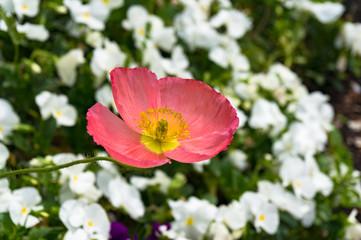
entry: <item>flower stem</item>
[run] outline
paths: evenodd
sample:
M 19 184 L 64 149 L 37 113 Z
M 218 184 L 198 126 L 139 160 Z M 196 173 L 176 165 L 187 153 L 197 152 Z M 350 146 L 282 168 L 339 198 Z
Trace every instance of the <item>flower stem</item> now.
M 94 157 L 92 158 L 78 160 L 63 164 L 50 167 L 36 168 L 21 169 L 7 172 L 3 173 L 0 173 L 0 179 L 3 178 L 12 176 L 17 175 L 19 175 L 31 173 L 38 173 L 55 171 L 60 169 L 69 167 L 75 165 L 80 164 L 93 163 L 97 161 L 102 160 L 112 162 L 118 165 L 120 165 L 124 167 L 131 168 L 135 170 L 141 170 L 141 169 L 121 164 L 120 162 L 110 157 Z

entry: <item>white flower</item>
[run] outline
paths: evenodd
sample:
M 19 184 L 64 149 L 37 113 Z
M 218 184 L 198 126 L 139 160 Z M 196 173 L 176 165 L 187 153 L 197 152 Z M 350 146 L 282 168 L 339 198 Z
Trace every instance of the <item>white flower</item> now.
M 73 18 L 75 22 L 80 23 L 86 24 L 89 28 L 96 30 L 102 30 L 106 27 L 105 26 L 104 22 L 108 17 L 110 10 L 105 5 L 98 1 L 94 1 L 88 4 L 82 4 L 81 1 L 77 0 L 64 0 L 64 5 L 70 10 L 72 17 Z
M 346 226 L 344 238 L 347 239 L 361 239 L 361 225 L 356 218 L 358 212 L 357 209 L 353 209 L 350 214 L 348 218 L 348 222 L 351 224 L 347 227 Z
M 141 198 L 140 192 L 133 186 L 127 183 L 125 179 L 124 179 L 116 172 L 112 172 L 108 170 L 103 169 L 98 172 L 97 177 L 97 184 L 102 192 L 109 200 L 114 207 L 119 208 L 123 208 L 129 214 L 131 218 L 136 219 L 143 216 L 145 212 L 145 208 Z
M 318 122 L 326 131 L 330 131 L 332 128 L 332 121 L 334 117 L 334 113 L 333 109 L 331 105 L 327 103 L 329 97 L 319 92 L 314 92 L 300 99 L 296 106 L 295 116 L 300 120 L 306 122 Z
M 209 165 L 211 161 L 211 159 L 208 159 L 203 161 L 197 162 L 192 163 L 193 168 L 198 172 L 201 173 L 203 172 L 204 168 L 205 165 Z
M 42 25 L 27 23 L 23 24 L 25 25 L 17 25 L 17 31 L 21 33 L 24 33 L 27 38 L 31 40 L 35 40 L 43 42 L 47 40 L 49 37 L 49 33 L 47 29 Z
M 172 49 L 177 39 L 176 38 L 174 29 L 171 27 L 165 27 L 164 24 L 163 20 L 159 17 L 154 15 L 150 15 L 149 17 L 150 29 L 150 39 L 158 46 L 165 51 L 170 52 Z
M 228 157 L 231 162 L 237 169 L 241 171 L 245 170 L 248 164 L 247 161 L 247 156 L 242 150 L 237 149 L 229 151 L 228 156 Z
M 111 10 L 119 8 L 124 5 L 124 0 L 92 0 L 92 2 L 97 2 L 103 5 Z
M 40 0 L 13 0 L 15 12 L 19 19 L 22 19 L 23 16 L 35 17 L 38 13 L 39 12 L 39 8 Z
M 38 205 L 41 201 L 41 197 L 38 192 L 36 188 L 32 187 L 24 187 L 14 191 L 12 195 L 11 201 L 9 205 L 9 209 L 10 217 L 14 224 L 24 226 L 28 228 L 35 226 L 40 220 L 34 216 L 30 215 L 30 211 L 38 211 L 42 209 L 42 206 Z
M 228 206 L 223 205 L 219 206 L 215 219 L 216 222 L 224 224 L 230 228 L 232 230 L 237 230 L 242 228 L 246 225 L 247 219 L 247 212 L 240 203 L 240 202 L 236 201 L 232 201 Z
M 217 12 L 217 14 L 212 17 L 210 21 L 211 26 L 218 28 L 219 27 L 223 25 L 225 25 L 227 29 L 227 34 L 233 38 L 237 39 L 242 37 L 247 31 L 251 29 L 252 25 L 252 23 L 248 17 L 242 12 L 238 10 L 234 9 L 221 9 L 221 10 Z
M 361 56 L 361 23 L 355 23 L 347 22 L 343 25 L 339 39 L 339 42 L 347 48 L 350 49 L 353 54 Z
M 176 201 L 168 200 L 168 203 L 171 209 L 173 216 L 175 220 L 171 223 L 173 230 L 177 232 L 185 232 L 185 237 L 196 240 L 198 239 L 202 239 L 203 235 L 205 234 L 210 223 L 216 216 L 217 208 L 205 200 L 200 200 L 194 197 L 190 197 L 187 201 L 182 201 L 180 200 Z
M 249 120 L 249 124 L 252 128 L 261 129 L 266 130 L 264 131 L 269 131 L 271 136 L 276 136 L 285 128 L 287 121 L 286 117 L 282 113 L 279 108 L 277 104 L 266 100 L 261 98 L 255 102 L 252 108 L 251 112 L 251 116 Z
M 99 204 L 95 203 L 88 205 L 84 202 L 80 200 L 74 200 L 72 199 L 65 202 L 61 205 L 59 213 L 59 217 L 66 227 L 67 227 L 68 231 L 64 239 L 71 240 L 76 240 L 83 239 L 90 240 L 92 239 L 105 240 L 109 238 L 110 222 L 103 208 Z
M 323 150 L 327 141 L 327 135 L 326 133 L 317 122 L 306 122 L 308 123 L 293 122 L 290 127 L 288 131 L 282 135 L 281 139 L 275 142 L 272 147 L 273 152 L 277 157 L 281 161 L 289 156 L 306 156 L 306 154 L 314 155 L 314 154 Z
M 126 56 L 120 49 L 116 42 L 105 39 L 103 48 L 95 48 L 90 64 L 91 69 L 93 73 L 97 79 L 94 85 L 97 87 L 99 86 L 110 71 L 114 68 L 123 66 Z
M 344 11 L 345 10 L 343 5 L 339 3 L 331 2 L 325 2 L 321 3 L 313 2 L 309 0 L 287 0 L 286 2 L 285 0 L 285 5 L 290 8 L 296 8 L 302 10 L 311 12 L 321 23 L 331 23 L 335 21 L 341 16 Z
M 149 66 L 149 69 L 156 74 L 158 78 L 161 78 L 166 76 L 165 71 L 165 69 L 163 65 L 164 59 L 161 54 L 159 50 L 156 46 L 153 41 L 147 40 L 145 43 L 145 48 L 143 52 L 143 55 L 142 64 L 145 65 Z
M 86 40 L 85 38 L 86 43 L 95 48 L 101 48 L 102 45 L 104 41 L 104 38 L 100 31 L 87 31 L 86 36 Z
M 36 104 L 39 106 L 41 115 L 44 120 L 48 119 L 51 115 L 56 119 L 58 127 L 61 125 L 66 126 L 74 126 L 76 122 L 77 112 L 74 106 L 68 104 L 68 100 L 67 96 L 60 94 L 54 94 L 47 91 L 43 91 L 35 97 Z
M 193 78 L 192 74 L 186 69 L 189 67 L 189 62 L 187 57 L 184 52 L 183 48 L 179 45 L 178 45 L 173 48 L 170 59 L 160 59 L 162 60 L 161 64 L 165 71 L 169 74 L 175 75 L 175 76 L 183 78 Z
M 6 146 L 0 142 L 0 169 L 4 168 L 6 164 L 6 160 L 9 158 L 10 154 Z
M 76 69 L 77 67 L 85 62 L 84 54 L 82 50 L 80 49 L 72 49 L 64 55 L 60 57 L 58 61 L 56 62 L 56 66 L 58 74 L 59 75 L 61 80 L 65 85 L 69 87 L 73 86 L 76 80 Z
M 283 181 L 283 186 L 287 186 L 291 183 L 296 196 L 300 197 L 302 196 L 308 199 L 312 199 L 315 195 L 317 190 L 311 177 L 308 173 L 306 165 L 300 158 L 292 157 L 285 160 L 282 164 L 279 175 Z
M 112 107 L 113 111 L 117 111 L 117 110 L 112 93 L 112 90 L 110 85 L 108 84 L 104 84 L 103 86 L 96 90 L 95 97 L 96 101 L 108 107 Z
M 4 9 L 8 15 L 9 14 L 10 14 L 14 12 L 14 5 L 13 0 L 0 0 L 0 7 Z
M 141 48 L 146 36 L 146 26 L 149 20 L 149 15 L 147 11 L 143 6 L 137 5 L 132 5 L 127 11 L 127 19 L 126 19 L 122 21 L 122 25 L 125 29 L 129 30 L 133 30 L 133 37 L 135 40 L 135 44 L 137 48 Z
M 157 169 L 154 173 L 154 177 L 150 178 L 135 176 L 131 177 L 130 179 L 130 183 L 137 188 L 141 190 L 145 190 L 148 186 L 154 186 L 158 185 L 159 189 L 162 193 L 167 194 L 169 188 L 171 183 L 171 179 L 162 171 Z
M 242 72 L 249 71 L 250 67 L 250 65 L 248 59 L 242 54 L 238 43 L 234 40 L 230 38 L 226 37 L 222 37 L 221 40 L 221 45 L 211 49 L 209 53 L 209 58 L 218 65 L 222 67 L 223 68 L 227 68 L 229 65 L 235 71 L 240 71 Z
M 1 108 L 0 115 L 0 140 L 5 140 L 6 137 L 10 135 L 16 124 L 20 122 L 19 116 L 16 114 L 11 105 L 6 99 L 0 98 L 0 110 Z
M 212 223 L 211 223 L 207 236 L 210 238 L 208 239 L 219 240 L 233 240 L 232 234 L 230 232 L 224 224 L 219 222 L 214 222 Z
M 0 213 L 3 213 L 8 211 L 10 203 L 12 202 L 12 195 L 11 191 L 9 187 L 9 182 L 7 178 L 2 178 L 4 179 L 0 179 Z
M 279 218 L 279 214 L 277 209 L 274 205 L 270 203 L 261 195 L 257 193 L 251 192 L 245 192 L 241 197 L 240 201 L 243 206 L 248 212 L 248 218 L 253 219 L 256 230 L 259 231 L 262 229 L 269 234 L 275 234 L 278 228 L 279 223 L 280 219 Z
M 244 100 L 255 99 L 258 97 L 258 85 L 253 83 L 253 82 L 248 83 L 242 82 L 240 82 L 235 85 L 235 89 L 234 90 L 237 95 Z

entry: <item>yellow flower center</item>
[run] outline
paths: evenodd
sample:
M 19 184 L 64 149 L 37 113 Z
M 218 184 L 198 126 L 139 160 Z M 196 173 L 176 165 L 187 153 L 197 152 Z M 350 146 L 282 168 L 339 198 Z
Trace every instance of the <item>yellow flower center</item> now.
M 187 226 L 191 226 L 195 223 L 194 222 L 193 218 L 187 218 L 186 223 Z
M 109 0 L 102 0 L 104 4 L 108 4 L 109 2 Z
M 260 222 L 261 221 L 265 221 L 265 217 L 262 213 L 259 217 Z
M 136 122 L 138 122 L 138 127 L 142 129 L 142 134 L 141 141 L 149 150 L 158 154 L 168 151 L 173 150 L 179 146 L 178 139 L 184 139 L 191 136 L 188 130 L 188 125 L 181 114 L 165 107 L 162 108 L 148 109 L 149 110 L 140 112 L 140 120 Z
M 93 223 L 89 221 L 88 224 L 89 227 L 92 227 L 93 225 Z
M 297 182 L 296 185 L 297 188 L 300 188 L 301 187 L 301 183 L 299 182 Z
M 74 181 L 77 181 L 78 179 L 77 175 L 74 175 L 73 178 Z
M 2 126 L 0 126 L 0 134 L 2 131 Z
M 24 4 L 23 3 L 22 8 L 23 10 L 27 10 L 28 8 L 28 6 Z
M 21 211 L 22 214 L 25 214 L 27 212 L 27 208 L 25 207 L 23 207 Z
M 85 18 L 89 18 L 90 16 L 90 14 L 88 13 L 83 13 L 83 17 Z
M 141 28 L 138 30 L 138 34 L 142 36 L 145 34 L 145 30 L 142 28 Z
M 56 114 L 59 118 L 62 114 L 60 110 L 56 110 Z

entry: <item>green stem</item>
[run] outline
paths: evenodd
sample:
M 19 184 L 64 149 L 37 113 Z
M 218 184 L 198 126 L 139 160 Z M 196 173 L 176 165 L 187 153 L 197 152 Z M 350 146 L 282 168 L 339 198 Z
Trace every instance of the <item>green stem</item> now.
M 141 169 L 125 165 L 124 165 L 118 161 L 110 157 L 94 157 L 92 158 L 78 160 L 63 164 L 55 166 L 50 167 L 38 168 L 21 169 L 7 172 L 3 173 L 0 173 L 0 179 L 3 178 L 12 176 L 17 175 L 19 175 L 31 173 L 35 173 L 48 172 L 55 171 L 60 169 L 69 167 L 74 165 L 81 164 L 92 163 L 101 160 L 112 162 L 118 165 L 127 166 L 125 167 L 131 168 L 135 170 L 141 170 Z
M 14 63 L 17 64 L 19 60 L 19 44 L 15 43 L 17 44 L 14 44 Z

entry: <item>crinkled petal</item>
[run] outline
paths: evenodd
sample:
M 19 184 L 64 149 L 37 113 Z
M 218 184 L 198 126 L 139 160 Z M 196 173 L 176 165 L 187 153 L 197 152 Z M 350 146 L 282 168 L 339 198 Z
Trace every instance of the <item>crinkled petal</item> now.
M 169 161 L 163 154 L 157 154 L 150 151 L 140 142 L 141 134 L 133 130 L 125 124 L 126 123 L 112 113 L 110 110 L 99 103 L 98 103 L 89 109 L 87 114 L 88 126 L 87 125 L 88 132 L 94 139 L 96 143 L 103 146 L 109 154 L 112 157 L 122 163 L 137 167 L 146 168 L 161 165 Z
M 170 77 L 166 77 L 159 80 L 160 85 L 161 105 L 162 107 L 166 106 L 177 112 L 180 112 L 188 124 L 191 138 L 197 138 L 206 134 L 219 131 L 230 130 L 233 134 L 239 123 L 235 109 L 234 109 L 226 98 L 211 88 L 205 83 L 191 79 L 186 79 Z M 203 139 L 205 143 L 207 139 Z M 211 141 L 215 141 L 212 138 Z
M 151 108 L 158 108 L 160 100 L 159 87 L 159 83 L 156 75 L 146 68 L 136 68 L 130 69 L 119 67 L 110 72 L 114 100 L 119 113 L 126 124 L 135 130 L 139 131 L 136 120 L 140 119 L 140 112 L 145 111 Z
M 233 129 L 229 129 L 221 131 L 209 133 L 203 136 L 198 137 L 183 141 L 180 142 L 180 146 L 176 149 L 172 151 L 165 152 L 165 155 L 170 158 L 176 160 L 180 162 L 188 163 L 200 161 L 212 158 L 216 155 L 221 151 L 226 150 L 228 145 L 231 143 L 233 137 L 234 131 Z

